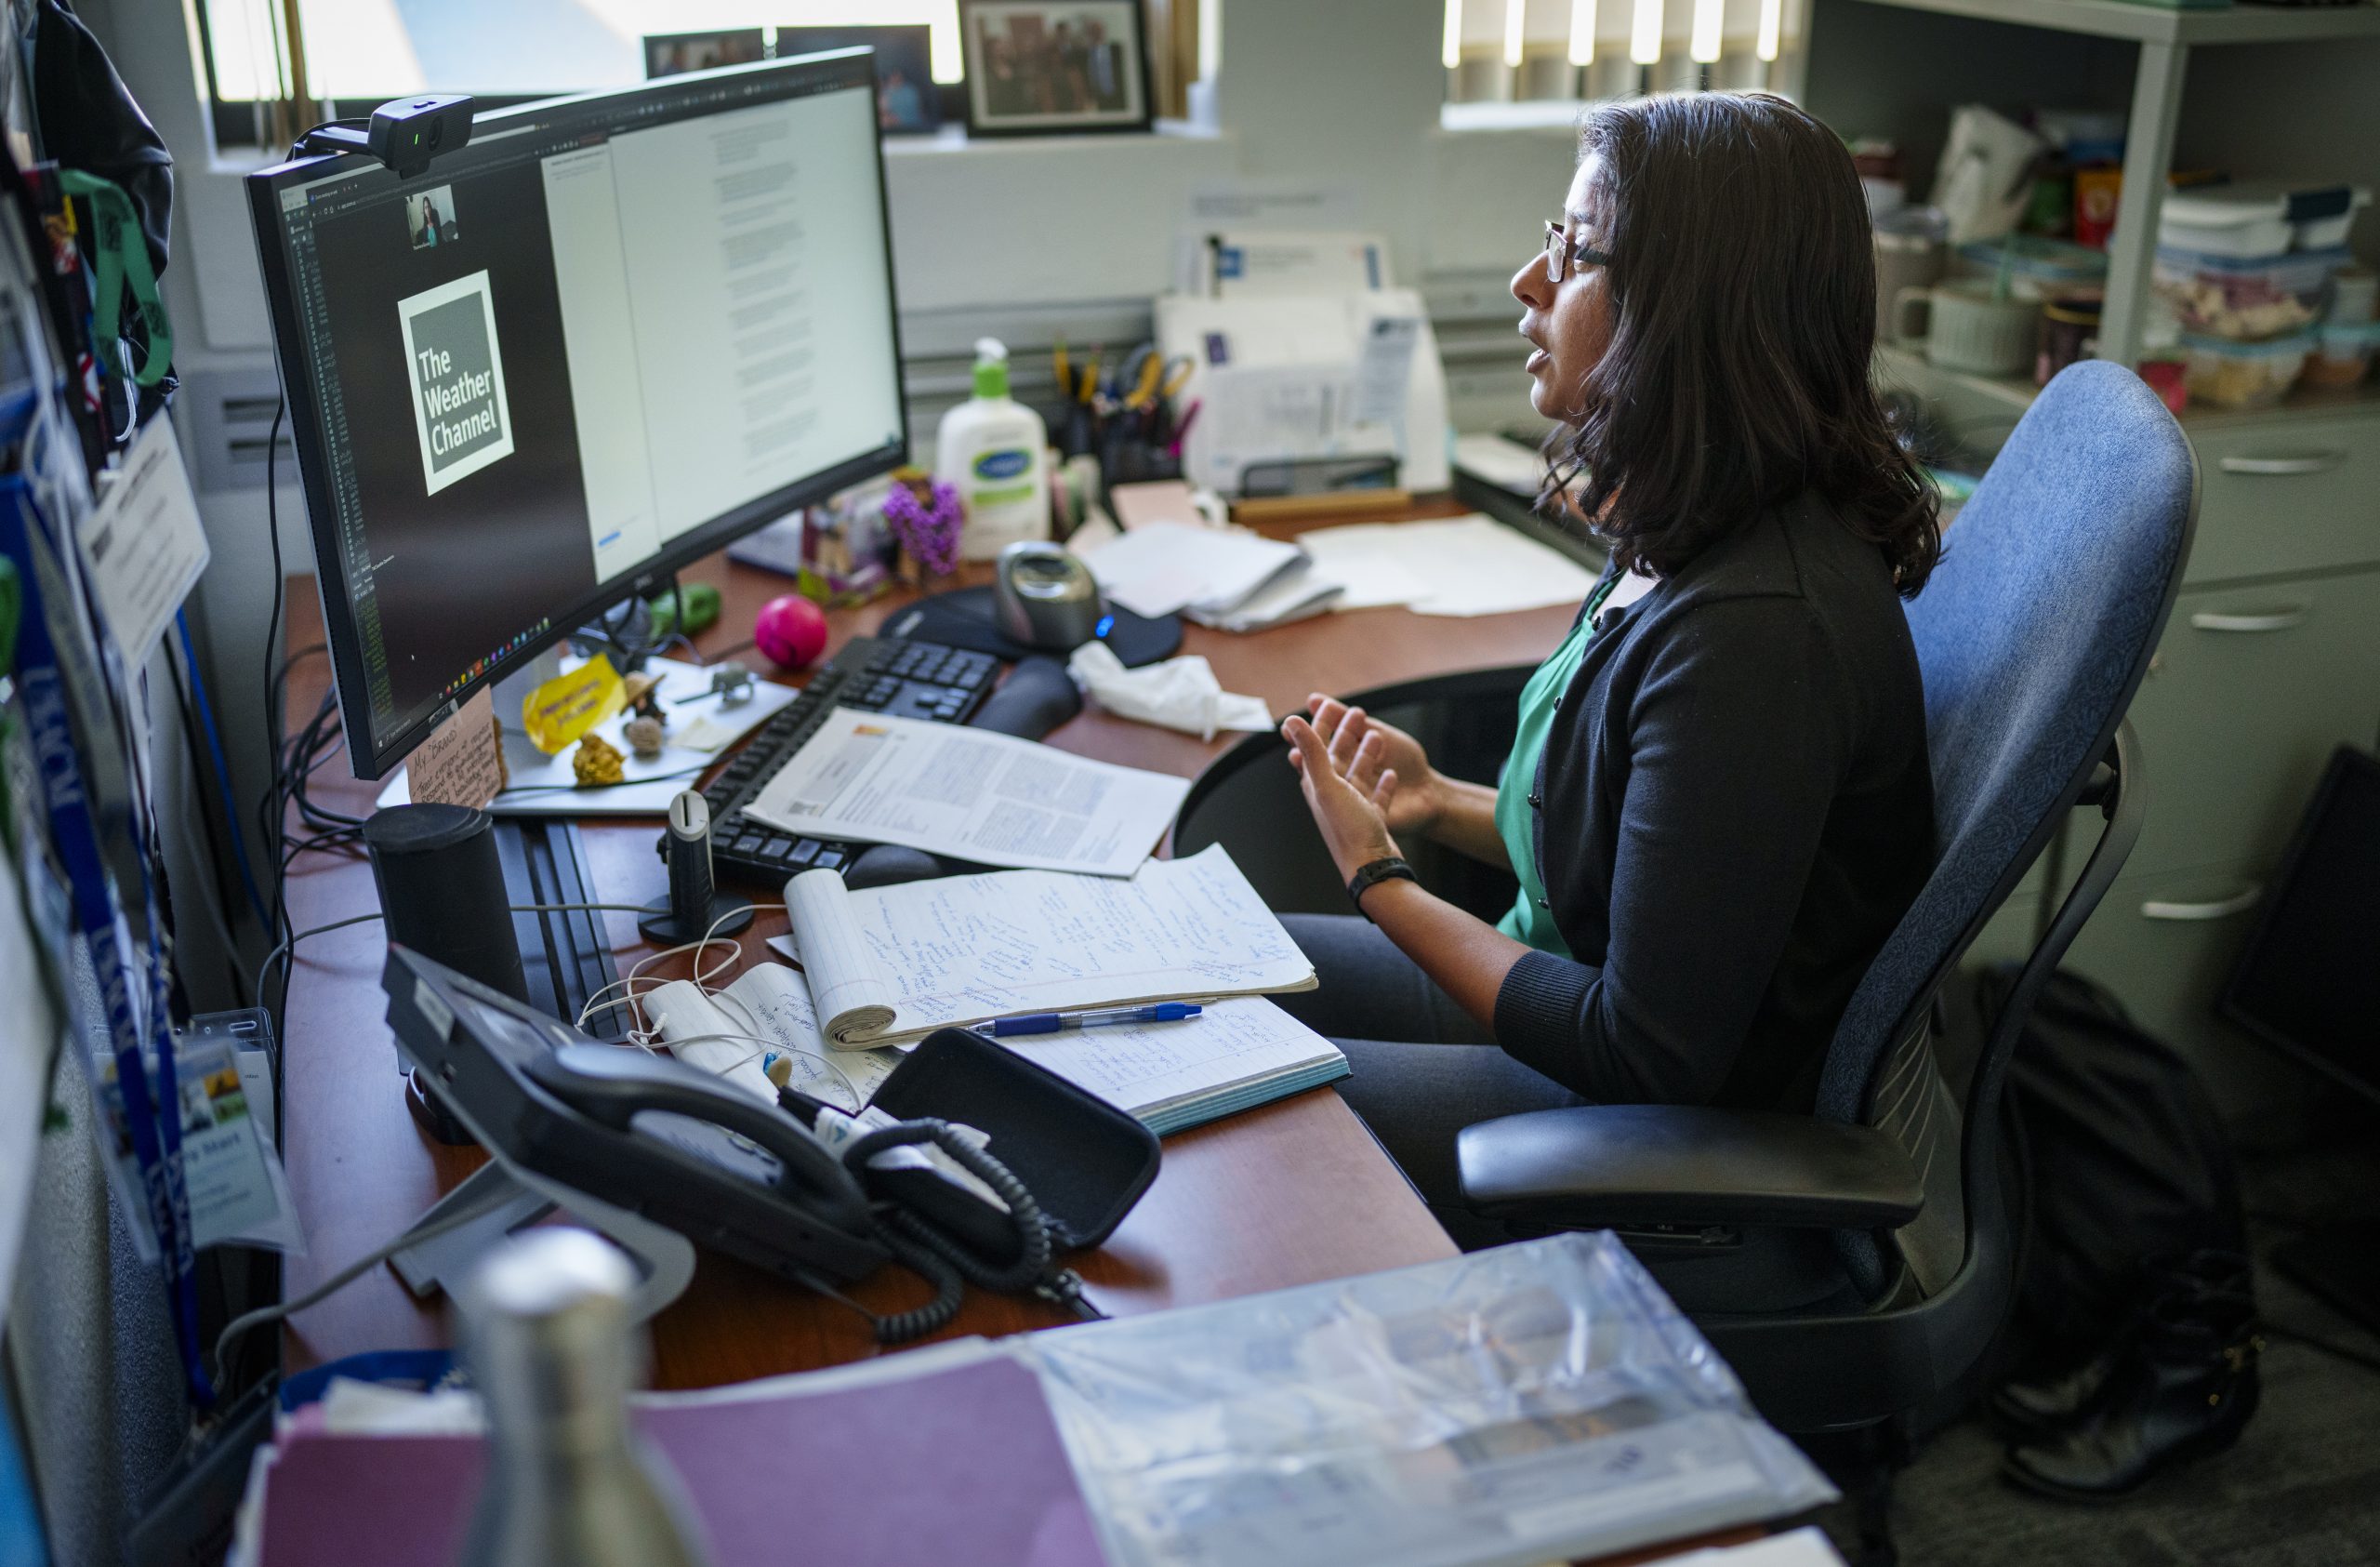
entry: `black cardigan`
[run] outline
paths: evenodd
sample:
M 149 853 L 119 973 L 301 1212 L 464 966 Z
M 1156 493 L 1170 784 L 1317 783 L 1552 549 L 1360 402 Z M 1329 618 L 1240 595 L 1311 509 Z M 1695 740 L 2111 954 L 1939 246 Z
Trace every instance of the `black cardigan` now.
M 1495 1003 L 1495 1035 L 1507 1053 L 1593 1100 L 1810 1109 L 1825 1049 L 1855 987 L 1931 870 L 1933 801 L 1919 665 L 1882 551 L 1852 535 L 1822 502 L 1807 497 L 1770 511 L 1606 618 L 1556 710 L 1531 800 L 1546 904 L 1577 961 L 1532 950 L 1511 970 Z

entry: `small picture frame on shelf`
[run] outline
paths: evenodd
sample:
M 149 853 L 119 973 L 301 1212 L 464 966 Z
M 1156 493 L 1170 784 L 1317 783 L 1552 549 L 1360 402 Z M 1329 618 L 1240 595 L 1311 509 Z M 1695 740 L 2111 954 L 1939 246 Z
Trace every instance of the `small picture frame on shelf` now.
M 942 124 L 942 102 L 931 71 L 931 29 L 924 24 L 846 26 L 780 26 L 776 31 L 776 59 L 855 46 L 869 46 L 875 50 L 879 127 L 885 135 L 931 134 Z
M 1140 0 L 960 0 L 959 9 L 968 130 L 971 136 L 1036 135 L 1147 131 L 1153 119 L 1144 20 Z
M 752 63 L 767 57 L 764 31 L 758 27 L 667 34 L 647 34 L 641 38 L 647 81 L 726 65 Z

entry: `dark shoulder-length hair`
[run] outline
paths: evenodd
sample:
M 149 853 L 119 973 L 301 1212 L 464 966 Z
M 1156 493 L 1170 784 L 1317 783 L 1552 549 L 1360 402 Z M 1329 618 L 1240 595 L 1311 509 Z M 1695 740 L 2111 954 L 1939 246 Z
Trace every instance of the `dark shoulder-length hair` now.
M 1581 239 L 1610 254 L 1606 283 L 1614 318 L 1608 348 L 1585 382 L 1581 422 L 1554 437 L 1552 484 L 1607 542 L 1620 565 L 1666 576 L 1780 501 L 1808 489 L 1823 497 L 1852 530 L 1882 550 L 1903 596 L 1918 592 L 1942 548 L 1935 491 L 1896 439 L 1871 379 L 1876 287 L 1871 227 L 1861 187 L 1844 146 L 1819 121 L 1774 96 L 1701 93 L 1649 97 L 1598 107 L 1582 123 L 1580 156 L 1601 159 L 1593 188 L 1599 223 Z

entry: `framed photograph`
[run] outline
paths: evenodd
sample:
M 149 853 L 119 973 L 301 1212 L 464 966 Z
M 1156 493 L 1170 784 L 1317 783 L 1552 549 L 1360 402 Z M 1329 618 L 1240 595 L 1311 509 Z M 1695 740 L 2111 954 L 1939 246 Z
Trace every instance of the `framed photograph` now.
M 710 32 L 644 35 L 642 39 L 647 81 L 721 66 L 756 62 L 766 57 L 765 39 L 762 28 L 748 28 Z
M 959 12 L 969 133 L 983 136 L 1147 130 L 1153 116 L 1141 0 L 960 0 Z
M 776 57 L 782 59 L 832 49 L 866 46 L 875 49 L 879 126 L 886 135 L 931 133 L 939 127 L 942 119 L 940 95 L 931 72 L 930 27 L 921 24 L 866 26 L 780 26 L 777 30 Z

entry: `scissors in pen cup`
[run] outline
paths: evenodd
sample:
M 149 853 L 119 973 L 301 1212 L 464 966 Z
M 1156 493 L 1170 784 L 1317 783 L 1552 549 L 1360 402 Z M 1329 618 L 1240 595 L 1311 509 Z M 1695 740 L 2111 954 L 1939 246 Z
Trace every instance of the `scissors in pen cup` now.
M 1136 409 L 1148 409 L 1161 400 L 1169 401 L 1181 392 L 1195 369 L 1195 364 L 1188 355 L 1178 355 L 1169 361 L 1152 352 L 1142 360 L 1135 391 L 1128 400 L 1128 405 Z

